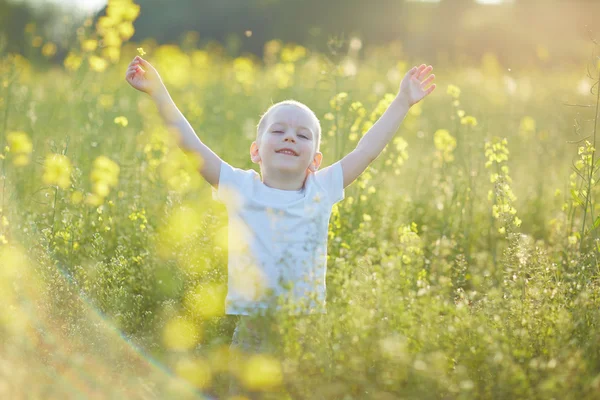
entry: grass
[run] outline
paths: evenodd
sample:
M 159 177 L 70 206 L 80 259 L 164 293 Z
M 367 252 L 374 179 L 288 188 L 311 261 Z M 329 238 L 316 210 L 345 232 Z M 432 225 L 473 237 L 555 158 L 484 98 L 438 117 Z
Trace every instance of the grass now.
M 141 44 L 124 44 L 121 58 L 104 69 L 95 61 L 77 67 L 48 67 L 8 53 L 0 59 L 0 144 L 3 149 L 0 223 L 0 310 L 2 397 L 57 397 L 200 398 L 202 393 L 225 399 L 230 379 L 261 394 L 285 385 L 292 395 L 298 390 L 313 390 L 328 399 L 594 398 L 600 389 L 598 239 L 595 139 L 598 113 L 597 70 L 588 78 L 573 69 L 548 71 L 520 68 L 505 71 L 488 56 L 484 65 L 470 70 L 435 65 L 439 90 L 412 108 L 394 140 L 361 177 L 346 190 L 346 199 L 335 206 L 330 220 L 327 281 L 328 315 L 308 325 L 303 320 L 276 314 L 278 349 L 260 356 L 228 351 L 236 317 L 223 316 L 227 258 L 227 219 L 224 207 L 211 199 L 211 188 L 197 173 L 193 162 L 177 148 L 149 98 L 130 88 L 123 79 L 125 68 Z M 324 164 L 329 165 L 344 156 L 386 108 L 386 94 L 395 94 L 403 73 L 419 60 L 409 61 L 382 47 L 364 60 L 350 59 L 356 68 L 345 68 L 339 52 L 331 57 L 273 41 L 263 61 L 251 55 L 231 59 L 214 46 L 184 52 L 176 46 L 143 45 L 150 61 L 156 64 L 175 101 L 203 141 L 225 160 L 238 168 L 255 168 L 247 154 L 260 115 L 274 101 L 293 98 L 308 104 L 322 121 Z M 587 107 L 568 107 L 561 103 L 583 104 Z

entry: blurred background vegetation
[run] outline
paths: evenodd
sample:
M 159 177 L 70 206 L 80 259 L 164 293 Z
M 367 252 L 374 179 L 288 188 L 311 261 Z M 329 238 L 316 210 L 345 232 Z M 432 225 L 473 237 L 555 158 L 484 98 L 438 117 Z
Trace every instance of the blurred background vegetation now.
M 138 42 L 152 37 L 158 44 L 179 43 L 184 38 L 201 47 L 209 41 L 219 41 L 231 57 L 246 52 L 260 55 L 266 42 L 274 38 L 303 45 L 311 50 L 325 51 L 330 36 L 359 37 L 366 47 L 398 40 L 405 53 L 440 64 L 446 61 L 460 66 L 478 59 L 487 52 L 493 52 L 503 65 L 536 65 L 549 68 L 579 62 L 589 40 L 588 30 L 600 12 L 600 2 L 589 0 L 377 0 L 367 2 L 359 0 L 179 0 L 166 2 L 162 0 L 138 0 L 142 10 L 135 23 L 135 33 L 130 40 Z M 35 22 L 40 32 L 60 43 L 58 54 L 64 56 L 75 41 L 76 28 L 86 13 L 95 13 L 95 19 L 104 14 L 106 0 L 92 0 L 77 3 L 73 0 L 0 0 L 0 31 L 10 52 L 23 52 L 25 48 L 24 27 L 28 22 Z M 198 35 L 185 35 L 195 31 Z
M 345 191 L 346 199 L 333 207 L 329 230 L 327 288 L 329 326 L 312 326 L 307 341 L 314 349 L 304 353 L 293 320 L 281 322 L 285 357 L 305 357 L 285 378 L 296 387 L 314 389 L 330 400 L 364 399 L 597 398 L 600 391 L 600 186 L 599 162 L 594 147 L 598 123 L 598 49 L 590 39 L 597 35 L 598 4 L 591 1 L 516 1 L 490 5 L 475 1 L 410 2 L 406 1 L 150 1 L 112 0 L 108 9 L 99 1 L 54 0 L 0 2 L 0 288 L 0 398 L 202 398 L 202 393 L 225 399 L 232 379 L 257 392 L 282 384 L 278 360 L 263 356 L 229 362 L 234 317 L 222 315 L 227 283 L 228 230 L 226 209 L 211 199 L 211 188 L 175 144 L 149 97 L 132 89 L 123 79 L 130 60 L 138 53 L 156 65 L 175 102 L 205 144 L 235 167 L 257 169 L 247 154 L 261 114 L 274 102 L 292 97 L 310 106 L 322 122 L 324 166 L 346 155 L 388 107 L 406 70 L 422 61 L 434 66 L 437 88 L 431 96 L 411 108 L 396 136 L 379 158 Z

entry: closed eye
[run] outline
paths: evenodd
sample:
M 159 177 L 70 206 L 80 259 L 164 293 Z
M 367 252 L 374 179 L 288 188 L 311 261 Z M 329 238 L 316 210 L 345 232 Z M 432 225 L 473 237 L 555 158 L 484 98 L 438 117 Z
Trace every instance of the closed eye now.
M 280 130 L 275 130 L 277 131 L 272 131 L 272 133 L 284 133 L 284 132 Z M 301 137 L 305 139 L 310 139 L 307 136 L 303 135 L 298 135 Z

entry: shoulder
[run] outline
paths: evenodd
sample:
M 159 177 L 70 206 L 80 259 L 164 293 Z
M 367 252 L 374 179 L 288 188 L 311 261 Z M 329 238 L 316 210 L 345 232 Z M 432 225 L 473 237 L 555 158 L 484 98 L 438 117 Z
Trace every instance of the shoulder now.
M 315 172 L 312 177 L 316 186 L 327 196 L 332 204 L 342 200 L 344 198 L 343 175 L 341 160 L 333 164 Z
M 222 160 L 217 188 L 213 188 L 213 198 L 216 200 L 220 200 L 225 201 L 232 196 L 232 192 L 241 195 L 247 195 L 251 187 L 253 181 L 260 178 L 258 173 L 251 169 L 243 169 L 232 166 L 226 162 Z

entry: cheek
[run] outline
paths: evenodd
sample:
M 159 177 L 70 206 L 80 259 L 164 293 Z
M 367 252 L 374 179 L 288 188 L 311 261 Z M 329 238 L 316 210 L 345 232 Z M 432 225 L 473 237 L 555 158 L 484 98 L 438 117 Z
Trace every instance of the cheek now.
M 303 153 L 309 157 L 309 158 L 313 155 L 314 151 L 314 146 L 312 142 L 308 143 L 306 143 L 303 147 Z

